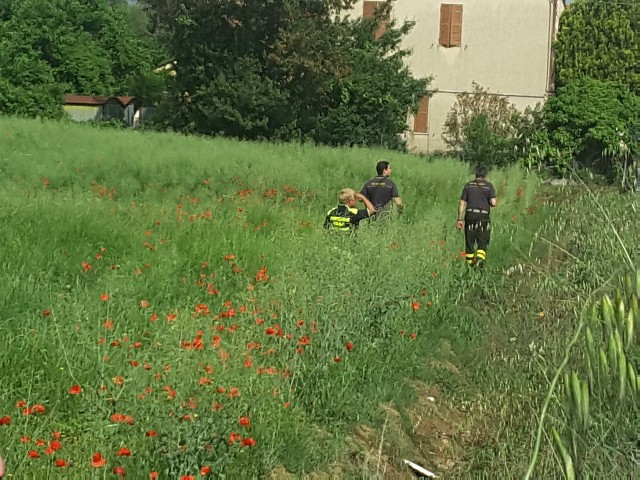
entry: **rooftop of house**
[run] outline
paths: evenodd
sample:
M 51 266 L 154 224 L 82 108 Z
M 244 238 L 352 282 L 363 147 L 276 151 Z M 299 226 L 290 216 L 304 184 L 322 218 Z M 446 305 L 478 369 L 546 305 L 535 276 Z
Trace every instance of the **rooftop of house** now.
M 67 94 L 69 95 L 65 95 L 64 102 L 67 105 L 82 105 L 95 106 L 104 105 L 110 101 L 116 100 L 118 102 L 124 107 L 132 103 L 141 103 L 136 97 L 130 96 L 117 96 L 113 97 L 105 96 L 75 95 Z

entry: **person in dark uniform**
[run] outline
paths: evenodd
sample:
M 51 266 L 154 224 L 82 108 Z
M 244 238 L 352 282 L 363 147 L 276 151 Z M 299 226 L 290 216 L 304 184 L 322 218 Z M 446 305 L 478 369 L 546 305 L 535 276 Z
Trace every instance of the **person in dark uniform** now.
M 472 266 L 476 265 L 480 268 L 484 266 L 487 255 L 487 250 L 490 240 L 490 209 L 497 206 L 496 193 L 494 186 L 487 179 L 488 170 L 484 167 L 478 167 L 475 173 L 475 179 L 464 186 L 459 202 L 457 224 L 457 228 L 461 230 L 464 228 L 465 238 L 465 252 L 467 265 Z
M 346 188 L 339 191 L 339 205 L 330 210 L 325 217 L 324 228 L 336 231 L 351 232 L 357 228 L 360 221 L 376 213 L 374 206 L 365 196 L 360 193 L 356 193 L 353 189 Z M 366 208 L 360 209 L 356 208 L 357 200 L 359 200 L 364 204 Z
M 381 160 L 376 165 L 377 176 L 367 181 L 363 187 L 360 193 L 370 200 L 377 212 L 389 211 L 395 205 L 402 212 L 404 205 L 399 195 L 397 185 L 388 177 L 393 173 L 389 161 Z

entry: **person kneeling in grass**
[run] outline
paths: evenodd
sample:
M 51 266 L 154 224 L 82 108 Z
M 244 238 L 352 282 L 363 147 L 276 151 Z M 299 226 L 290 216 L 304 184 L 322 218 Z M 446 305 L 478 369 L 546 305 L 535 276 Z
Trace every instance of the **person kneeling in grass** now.
M 330 210 L 325 217 L 324 228 L 335 231 L 352 232 L 357 228 L 360 221 L 375 214 L 376 211 L 373 205 L 362 193 L 356 193 L 352 188 L 345 188 L 340 191 L 338 196 L 339 200 L 339 205 Z M 360 209 L 356 208 L 358 200 L 362 202 L 366 208 Z

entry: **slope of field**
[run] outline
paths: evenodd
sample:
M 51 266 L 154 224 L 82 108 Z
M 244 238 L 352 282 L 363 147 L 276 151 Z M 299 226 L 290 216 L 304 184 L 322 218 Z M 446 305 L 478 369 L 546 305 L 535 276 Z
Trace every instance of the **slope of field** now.
M 342 477 L 369 475 L 406 476 L 399 459 L 409 456 L 443 473 L 485 472 L 496 467 L 482 452 L 504 461 L 496 449 L 497 420 L 513 415 L 518 442 L 535 412 L 519 415 L 499 410 L 516 405 L 512 379 L 526 391 L 540 384 L 526 384 L 526 367 L 520 365 L 510 380 L 502 368 L 494 376 L 498 352 L 520 348 L 519 323 L 524 321 L 523 338 L 549 306 L 543 296 L 500 298 L 509 287 L 503 272 L 513 265 L 550 253 L 532 251 L 552 208 L 536 202 L 537 180 L 516 169 L 489 175 L 499 193 L 487 271 L 468 272 L 460 255 L 464 241 L 455 227 L 457 199 L 470 172 L 456 160 L 422 158 L 383 151 L 266 144 L 98 129 L 84 126 L 0 119 L 0 213 L 4 243 L 0 253 L 0 366 L 4 375 L 0 392 L 0 449 L 14 478 L 92 478 L 97 475 L 163 478 L 225 474 L 228 478 L 297 477 L 317 472 Z M 355 238 L 330 237 L 320 228 L 326 211 L 334 205 L 340 187 L 360 188 L 380 158 L 390 159 L 407 210 L 396 220 L 364 224 Z M 502 380 L 506 401 L 489 406 Z M 526 454 L 517 449 L 516 471 L 521 472 Z

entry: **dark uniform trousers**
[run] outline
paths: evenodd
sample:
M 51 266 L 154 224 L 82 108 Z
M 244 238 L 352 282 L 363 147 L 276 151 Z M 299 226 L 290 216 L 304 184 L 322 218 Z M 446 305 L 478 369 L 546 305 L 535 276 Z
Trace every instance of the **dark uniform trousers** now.
M 465 251 L 467 264 L 472 265 L 478 262 L 482 262 L 486 261 L 487 249 L 490 241 L 491 225 L 489 214 L 482 214 L 467 212 L 465 216 Z

